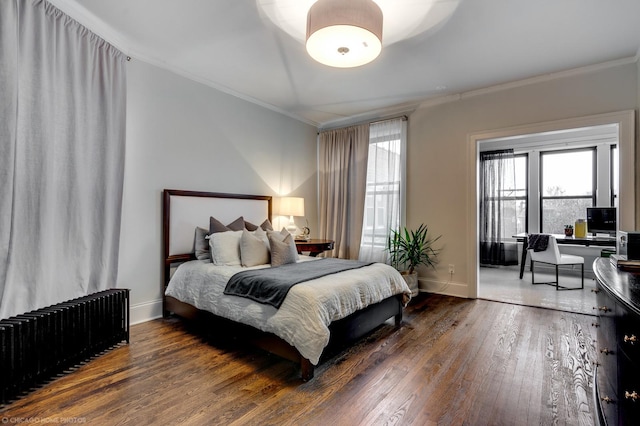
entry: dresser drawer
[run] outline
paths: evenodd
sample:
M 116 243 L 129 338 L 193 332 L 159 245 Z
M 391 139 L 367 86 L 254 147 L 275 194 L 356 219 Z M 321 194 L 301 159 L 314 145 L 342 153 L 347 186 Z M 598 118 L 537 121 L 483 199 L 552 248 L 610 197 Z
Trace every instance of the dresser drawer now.
M 598 364 L 595 371 L 596 385 L 596 404 L 598 405 L 600 413 L 605 420 L 605 424 L 610 425 L 618 425 L 618 407 L 619 405 L 617 400 L 615 387 L 607 380 L 609 376 L 603 372 Z
M 606 350 L 613 352 L 617 352 L 616 346 L 618 341 L 616 320 L 619 310 L 615 301 L 610 297 L 606 291 L 599 291 L 596 296 L 597 302 L 597 306 L 593 308 L 596 312 L 596 316 L 591 324 L 597 328 L 597 341 L 596 348 L 599 354 Z
M 623 306 L 619 305 L 618 308 L 618 318 L 616 323 L 617 327 L 617 343 L 619 348 L 627 357 L 631 362 L 632 368 L 640 368 L 640 320 L 638 317 Z
M 638 424 L 637 422 L 640 417 L 640 372 L 632 366 L 631 361 L 622 353 L 618 358 L 618 365 L 619 373 L 618 394 L 617 401 L 619 405 L 619 419 L 625 419 L 624 424 Z

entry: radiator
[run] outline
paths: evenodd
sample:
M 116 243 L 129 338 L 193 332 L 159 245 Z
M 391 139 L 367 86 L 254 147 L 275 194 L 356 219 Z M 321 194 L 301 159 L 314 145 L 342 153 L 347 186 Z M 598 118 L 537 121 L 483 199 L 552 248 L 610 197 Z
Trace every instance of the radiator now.
M 37 386 L 58 374 L 110 348 L 123 341 L 129 342 L 129 289 L 110 289 L 5 319 L 0 320 L 0 403 L 4 403 Z

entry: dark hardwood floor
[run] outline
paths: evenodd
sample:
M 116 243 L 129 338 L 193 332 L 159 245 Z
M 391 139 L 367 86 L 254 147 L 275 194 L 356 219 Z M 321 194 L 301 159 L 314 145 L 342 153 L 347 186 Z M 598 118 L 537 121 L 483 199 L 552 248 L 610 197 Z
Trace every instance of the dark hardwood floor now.
M 0 419 L 3 423 L 15 423 L 22 418 L 51 423 L 74 422 L 101 425 L 153 425 L 157 424 L 230 425 L 485 425 L 593 425 L 592 383 L 594 354 L 590 316 L 481 300 L 470 300 L 433 295 L 422 295 L 406 309 L 403 327 L 396 329 L 391 321 L 346 350 L 336 351 L 316 369 L 316 378 L 306 383 L 300 381 L 294 364 L 228 339 L 215 337 L 219 330 L 210 330 L 210 336 L 190 329 L 176 318 L 151 321 L 131 327 L 131 344 L 115 348 L 1 408 Z

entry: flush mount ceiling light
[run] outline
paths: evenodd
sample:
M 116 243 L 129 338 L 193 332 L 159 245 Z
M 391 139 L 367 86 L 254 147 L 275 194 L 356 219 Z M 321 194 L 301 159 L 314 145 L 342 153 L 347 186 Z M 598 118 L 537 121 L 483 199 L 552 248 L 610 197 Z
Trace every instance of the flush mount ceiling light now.
M 310 56 L 317 61 L 326 65 L 342 68 L 355 67 L 363 65 L 372 61 L 380 54 L 382 47 L 383 14 L 379 6 L 371 0 L 319 0 L 311 6 L 307 16 L 306 49 Z
M 350 3 L 364 3 L 368 4 L 363 10 L 368 10 L 373 2 L 381 9 L 383 19 L 382 30 L 379 34 L 369 30 L 384 48 L 405 39 L 439 29 L 453 14 L 461 0 L 369 0 L 365 2 L 358 0 L 256 0 L 259 11 L 278 27 L 294 38 L 307 46 L 307 34 L 308 18 L 314 18 L 319 12 L 311 12 L 312 6 L 321 3 L 327 3 L 316 7 L 329 9 L 344 7 L 350 7 Z M 366 23 L 355 27 L 367 28 L 372 25 Z M 316 23 L 314 28 L 325 27 L 323 23 Z

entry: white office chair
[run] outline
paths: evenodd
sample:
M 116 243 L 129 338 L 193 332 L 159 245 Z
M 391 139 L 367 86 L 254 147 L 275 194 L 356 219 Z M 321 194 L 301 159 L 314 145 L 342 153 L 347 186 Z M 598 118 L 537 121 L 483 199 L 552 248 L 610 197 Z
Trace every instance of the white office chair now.
M 554 236 L 548 234 L 548 241 L 546 250 L 538 251 L 534 250 L 535 240 L 535 235 L 546 235 L 544 234 L 533 234 L 529 236 L 529 241 L 534 243 L 534 244 L 529 243 L 528 249 L 531 260 L 532 284 L 536 285 L 541 284 L 555 285 L 556 290 L 569 290 L 584 289 L 584 258 L 580 256 L 561 254 L 558 248 L 557 242 Z M 581 287 L 570 288 L 559 285 L 558 272 L 560 265 L 579 265 L 581 266 Z M 536 283 L 534 279 L 534 266 L 536 262 L 555 265 L 555 282 L 542 282 Z

